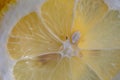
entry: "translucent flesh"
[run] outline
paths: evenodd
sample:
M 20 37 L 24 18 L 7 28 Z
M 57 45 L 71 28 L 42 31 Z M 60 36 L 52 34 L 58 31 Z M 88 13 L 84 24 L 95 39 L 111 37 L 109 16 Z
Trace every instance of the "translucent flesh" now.
M 8 46 L 7 44 L 8 50 L 9 52 L 11 57 L 15 59 L 16 59 L 28 56 L 31 57 L 32 57 L 42 54 L 51 52 L 54 53 L 54 52 L 58 52 L 60 45 L 61 45 L 60 42 L 59 42 L 45 29 L 43 24 L 42 24 L 40 19 L 39 18 L 36 13 L 33 12 L 26 16 L 21 19 L 16 25 L 13 29 L 11 34 L 10 35 L 8 42 Z
M 63 1 L 59 0 L 47 0 L 47 2 L 42 6 L 41 10 L 41 14 L 43 19 L 46 24 L 47 28 L 48 26 L 50 30 L 56 35 L 63 40 L 67 39 L 66 38 L 66 37 L 70 37 L 70 33 L 73 21 L 73 16 L 74 2 L 76 1 L 72 0 L 61 0 Z
M 83 51 L 80 52 L 84 55 L 82 56 L 84 56 L 83 61 L 85 61 L 84 63 L 88 64 L 96 73 L 99 77 L 100 75 L 101 80 L 111 80 L 120 70 L 120 42 L 119 44 L 120 38 L 120 18 L 117 16 L 119 16 L 119 12 L 117 11 L 111 10 L 113 11 L 108 11 L 105 15 L 101 20 L 100 22 L 99 20 L 99 24 L 98 22 L 95 27 L 87 33 L 85 37 L 84 35 L 83 42 L 80 42 L 79 45 Z M 92 51 L 89 51 L 90 50 Z
M 101 80 L 97 74 L 85 63 L 81 60 L 83 59 L 79 57 L 72 57 L 70 60 L 70 68 L 71 72 L 72 80 Z
M 65 58 L 61 59 L 60 55 L 55 54 L 51 56 L 54 57 L 48 60 L 46 59 L 49 57 L 44 56 L 44 60 L 46 61 L 41 61 L 41 58 L 43 57 L 38 57 L 37 59 L 35 58 L 36 59 L 27 60 L 23 60 L 19 62 L 15 65 L 14 72 L 16 79 L 17 80 L 27 80 L 27 79 L 31 80 L 29 79 L 34 80 L 63 80 L 61 79 L 66 80 L 70 80 L 69 72 L 70 72 L 69 66 L 68 59 Z
M 108 9 L 107 5 L 105 4 L 103 0 L 78 0 L 78 3 L 76 7 L 75 15 L 74 24 L 73 31 L 80 31 L 81 33 L 81 35 L 85 35 L 88 31 L 96 25 L 96 23 L 98 23 L 107 11 Z
M 71 59 L 65 58 L 60 58 L 59 56 L 59 59 L 54 61 L 53 60 L 49 60 L 48 63 L 44 64 L 41 63 L 43 62 L 34 61 L 33 59 L 31 60 L 26 60 L 18 62 L 15 67 L 14 71 L 15 77 L 16 75 L 16 80 L 22 80 L 20 79 L 27 80 L 25 79 L 38 80 L 88 80 L 86 79 L 93 80 L 100 80 L 99 76 L 89 67 L 84 63 L 81 61 L 79 57 L 72 57 Z
M 117 73 L 120 71 L 120 48 L 119 50 L 113 49 L 115 50 L 84 50 L 80 52 L 83 54 L 83 59 L 82 59 L 84 63 L 85 63 L 94 71 L 97 76 L 99 76 L 100 80 L 112 80 L 112 79 L 116 74 Z M 94 80 L 99 80 L 97 79 L 91 79 Z
M 88 32 L 89 33 L 85 35 L 82 42 L 79 43 L 79 46 L 83 49 L 120 49 L 120 41 L 119 43 L 120 39 L 120 20 L 119 15 L 120 15 L 118 11 L 114 11 L 115 10 L 111 11 L 108 11 L 98 24 L 96 24 L 96 25 L 93 29 Z
M 19 60 L 14 67 L 14 71 L 15 79 L 18 80 L 109 80 L 116 74 L 120 71 L 120 51 L 119 49 L 120 45 L 119 41 L 120 41 L 119 29 L 120 25 L 120 18 L 118 18 L 118 12 L 116 11 L 108 11 L 107 5 L 101 0 L 78 0 L 78 1 L 75 12 L 73 12 L 75 1 L 73 0 L 47 0 L 43 5 L 40 10 L 41 14 L 40 15 L 42 16 L 39 16 L 35 13 L 34 12 L 22 18 L 16 25 L 11 32 L 10 35 L 8 42 L 8 45 L 7 45 L 9 53 L 11 57 L 17 60 L 22 58 L 22 60 Z M 59 55 L 58 52 L 62 44 L 61 43 L 56 37 L 57 36 L 60 40 L 64 41 L 68 38 L 71 37 L 71 33 L 75 32 L 76 31 L 80 31 L 82 38 L 80 38 L 79 46 L 81 50 L 80 54 L 82 54 L 82 56 L 77 56 L 69 58 L 65 57 L 64 58 Z M 25 56 L 28 57 L 33 57 L 29 59 L 24 58 Z M 74 19 L 74 24 L 72 27 L 73 21 Z
M 20 79 L 27 80 L 25 79 L 38 80 L 73 80 L 111 80 L 114 75 L 119 71 L 120 67 L 120 62 L 119 58 L 120 54 L 119 55 L 120 50 L 97 50 L 84 50 L 80 52 L 84 55 L 83 56 L 81 59 L 79 56 L 74 57 L 67 59 L 69 58 L 63 58 L 59 55 L 55 54 L 47 55 L 43 57 L 39 57 L 27 60 L 22 60 L 17 63 L 14 68 L 14 74 L 16 78 L 16 80 L 22 80 Z M 50 57 L 51 55 L 51 59 Z

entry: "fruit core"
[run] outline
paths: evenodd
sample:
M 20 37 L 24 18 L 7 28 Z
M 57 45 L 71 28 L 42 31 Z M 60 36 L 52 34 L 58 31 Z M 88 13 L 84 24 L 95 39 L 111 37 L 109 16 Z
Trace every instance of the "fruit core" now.
M 69 38 L 65 40 L 67 41 L 64 41 L 64 42 L 61 48 L 62 48 L 60 52 L 60 54 L 63 56 L 61 57 L 66 57 L 71 58 L 73 56 L 77 56 L 80 52 L 80 48 L 78 46 L 78 42 L 80 38 L 80 32 L 74 32 L 71 37 L 69 40 Z

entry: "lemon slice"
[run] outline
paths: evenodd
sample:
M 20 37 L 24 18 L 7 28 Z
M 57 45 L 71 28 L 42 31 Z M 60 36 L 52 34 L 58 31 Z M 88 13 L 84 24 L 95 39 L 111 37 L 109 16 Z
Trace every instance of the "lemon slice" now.
M 0 66 L 0 74 L 1 80 L 111 80 L 120 70 L 120 25 L 119 11 L 115 10 L 110 10 L 107 5 L 103 0 L 44 0 L 46 1 L 38 0 L 17 0 L 13 5 L 13 1 L 7 2 L 0 6 L 1 11 L 0 12 L 1 17 L 0 22 L 0 27 L 1 25 L 0 31 L 1 35 L 0 44 L 2 45 L 0 49 L 3 53 L 0 54 L 4 57 L 3 61 L 6 63 L 5 66 Z

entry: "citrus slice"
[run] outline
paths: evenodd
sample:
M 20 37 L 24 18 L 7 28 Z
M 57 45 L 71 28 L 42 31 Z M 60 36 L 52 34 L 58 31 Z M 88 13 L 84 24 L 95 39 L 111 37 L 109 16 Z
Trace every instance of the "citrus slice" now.
M 0 73 L 0 78 L 2 74 L 2 80 L 60 80 L 111 80 L 120 70 L 120 42 L 119 44 L 120 38 L 120 23 L 119 12 L 115 10 L 109 10 L 107 4 L 102 0 L 46 0 L 42 2 L 41 0 L 25 0 L 27 1 L 22 0 L 18 0 L 15 4 L 7 3 L 12 6 L 9 6 L 5 5 L 0 9 L 7 9 L 4 13 L 1 18 L 0 24 L 1 28 L 0 30 L 2 34 L 1 36 L 0 44 L 2 44 L 3 53 L 0 53 L 5 56 L 5 62 L 10 63 L 6 65 L 9 67 L 0 66 Z M 2 11 L 0 11 L 0 14 L 2 14 Z

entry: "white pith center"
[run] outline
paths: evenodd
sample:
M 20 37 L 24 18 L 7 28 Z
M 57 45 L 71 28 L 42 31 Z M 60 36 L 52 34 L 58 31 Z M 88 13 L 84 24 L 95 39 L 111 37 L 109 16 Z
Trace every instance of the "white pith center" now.
M 77 56 L 80 52 L 80 48 L 78 47 L 76 43 L 79 41 L 80 37 L 80 33 L 79 32 L 75 32 L 74 34 L 73 32 L 72 38 L 71 36 L 72 40 L 71 42 L 70 39 L 68 39 L 64 42 L 62 46 L 63 48 L 61 51 L 61 55 L 64 57 L 69 57 L 69 58 L 73 56 Z

